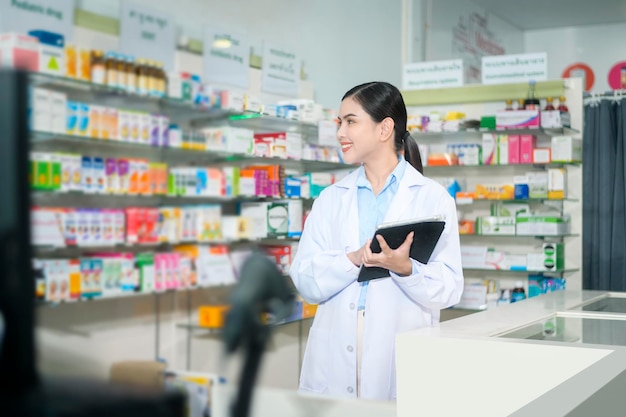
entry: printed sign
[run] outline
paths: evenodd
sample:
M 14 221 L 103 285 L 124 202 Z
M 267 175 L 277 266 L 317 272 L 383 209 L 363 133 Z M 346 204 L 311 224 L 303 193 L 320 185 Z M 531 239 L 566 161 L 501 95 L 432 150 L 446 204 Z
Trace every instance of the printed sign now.
M 527 82 L 531 80 L 539 81 L 543 81 L 547 79 L 547 53 L 533 53 L 530 54 L 491 56 L 482 58 L 482 84 L 489 84 L 514 83 Z
M 228 30 L 223 30 L 219 28 L 206 28 L 204 40 L 204 76 L 209 81 L 220 84 L 226 84 L 247 89 L 249 84 L 249 66 L 250 48 L 249 43 L 245 36 Z
M 60 34 L 64 36 L 66 42 L 72 40 L 74 23 L 74 0 L 0 0 L 0 31 L 5 32 L 13 32 L 26 33 L 32 30 L 44 30 Z
M 262 89 L 264 92 L 282 95 L 292 97 L 297 97 L 299 93 L 299 86 L 301 67 L 301 62 L 297 54 L 288 48 L 283 47 L 272 43 L 264 42 L 263 47 L 262 80 Z
M 120 49 L 121 53 L 133 56 L 135 58 L 145 58 L 163 63 L 166 71 L 173 71 L 174 67 L 175 35 L 174 23 L 168 14 L 162 13 L 150 8 L 138 5 L 131 2 L 124 1 L 121 5 L 120 16 Z
M 463 60 L 458 60 L 438 61 L 415 63 L 408 64 L 404 66 L 403 77 L 403 89 L 408 90 L 431 89 L 463 86 Z
M 608 83 L 611 89 L 616 90 L 622 90 L 626 89 L 626 61 L 621 61 L 623 62 L 616 63 L 610 70 L 608 74 Z
M 562 72 L 561 78 L 582 78 L 585 91 L 590 92 L 594 84 L 595 80 L 595 76 L 593 71 L 590 66 L 583 63 L 577 63 L 569 66 Z

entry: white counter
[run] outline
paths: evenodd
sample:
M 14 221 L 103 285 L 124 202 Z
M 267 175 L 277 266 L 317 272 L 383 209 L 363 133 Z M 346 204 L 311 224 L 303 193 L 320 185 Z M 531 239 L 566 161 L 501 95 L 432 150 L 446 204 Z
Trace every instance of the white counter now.
M 441 323 L 439 326 L 425 328 L 409 333 L 415 335 L 424 335 L 440 337 L 489 337 L 546 317 L 558 311 L 566 311 L 576 307 L 604 297 L 611 293 L 601 291 L 560 291 L 528 299 L 521 302 L 500 306 L 494 309 L 484 311 Z
M 444 322 L 436 327 L 422 329 L 397 336 L 398 399 L 397 410 L 399 417 L 419 415 L 438 416 L 468 415 L 473 416 L 543 415 L 558 416 L 573 413 L 624 371 L 626 376 L 626 349 L 622 346 L 586 344 L 581 334 L 596 323 L 605 324 L 610 317 L 626 320 L 626 314 L 615 314 L 583 312 L 577 307 L 606 297 L 612 293 L 594 291 L 565 291 L 549 294 Z M 571 337 L 572 342 L 502 338 L 496 336 L 554 316 L 556 312 L 570 322 L 567 331 L 579 337 Z M 586 320 L 585 325 L 575 315 L 593 317 L 599 320 Z M 599 415 L 613 415 L 604 410 Z M 622 408 L 616 415 L 625 415 Z

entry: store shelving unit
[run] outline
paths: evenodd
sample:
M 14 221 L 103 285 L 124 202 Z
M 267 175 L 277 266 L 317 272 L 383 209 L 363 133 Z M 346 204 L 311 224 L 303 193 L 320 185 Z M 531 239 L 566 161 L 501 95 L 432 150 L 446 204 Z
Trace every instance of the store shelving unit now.
M 570 237 L 578 237 L 581 235 L 577 233 L 567 233 L 569 234 L 550 235 L 546 234 L 530 235 L 523 235 L 517 234 L 513 235 L 499 234 L 490 235 L 486 234 L 481 235 L 477 234 L 460 234 L 461 239 L 466 238 L 482 238 L 489 239 L 494 238 L 525 239 L 542 239 L 540 240 L 549 239 L 560 239 Z
M 96 153 L 105 157 L 121 155 L 132 157 L 143 157 L 155 162 L 166 162 L 176 164 L 232 165 L 237 166 L 259 164 L 277 164 L 289 169 L 303 171 L 333 171 L 352 168 L 344 163 L 336 162 L 309 160 L 300 160 L 271 157 L 260 157 L 251 155 L 213 150 L 202 151 L 178 148 L 156 147 L 142 144 L 99 139 L 89 137 L 36 131 L 31 133 L 32 146 L 33 150 L 44 151 L 63 151 Z M 227 122 L 228 118 L 221 121 Z
M 566 269 L 548 272 L 542 271 L 507 271 L 464 268 L 465 277 L 471 279 L 501 279 L 503 283 L 519 280 L 520 275 L 535 273 L 568 278 L 568 288 L 580 288 L 580 278 L 579 269 L 581 265 L 580 232 L 582 228 L 582 212 L 580 204 L 582 177 L 580 163 L 550 163 L 544 164 L 481 165 L 475 166 L 425 166 L 424 171 L 426 176 L 437 177 L 455 177 L 466 183 L 467 187 L 462 190 L 472 190 L 474 184 L 493 184 L 512 183 L 513 177 L 528 172 L 538 172 L 552 168 L 565 168 L 567 179 L 566 198 L 557 200 L 544 198 L 519 200 L 459 199 L 456 204 L 460 214 L 470 220 L 480 215 L 489 215 L 489 208 L 492 203 L 523 203 L 543 212 L 571 215 L 571 232 L 563 235 L 461 235 L 461 244 L 484 246 L 489 246 L 512 253 L 523 254 L 536 248 L 538 244 L 551 241 L 565 243 Z M 432 90 L 404 91 L 403 95 L 410 113 L 437 111 L 443 116 L 447 111 L 463 111 L 469 119 L 479 119 L 483 115 L 488 115 L 504 108 L 505 99 L 526 98 L 528 83 L 495 85 L 472 85 L 454 88 Z M 412 137 L 421 145 L 436 145 L 480 143 L 483 133 L 504 134 L 531 134 L 536 136 L 538 141 L 548 141 L 551 137 L 565 135 L 578 137 L 582 130 L 582 84 L 575 80 L 566 79 L 536 83 L 536 97 L 541 98 L 565 96 L 570 111 L 571 127 L 554 129 L 470 130 L 434 132 L 412 131 Z
M 197 128 L 208 126 L 228 126 L 244 127 L 257 132 L 289 131 L 302 133 L 304 143 L 316 138 L 318 129 L 316 124 L 278 118 L 259 114 L 209 108 L 174 99 L 142 96 L 117 89 L 78 80 L 41 74 L 31 74 L 31 85 L 65 93 L 69 100 L 160 114 L 167 116 L 182 129 L 183 137 L 193 135 Z M 338 162 L 261 157 L 224 151 L 155 147 L 146 144 L 125 142 L 51 132 L 31 131 L 30 138 L 32 151 L 51 152 L 67 152 L 113 158 L 122 157 L 147 159 L 151 162 L 167 163 L 169 167 L 184 166 L 210 167 L 260 165 L 279 165 L 291 171 L 306 172 L 340 171 L 354 167 Z M 105 208 L 177 206 L 212 203 L 221 204 L 224 208 L 223 212 L 229 214 L 235 211 L 237 203 L 246 202 L 284 200 L 288 198 L 253 195 L 243 195 L 231 197 L 211 196 L 125 195 L 95 194 L 80 192 L 32 191 L 32 205 L 44 207 Z M 47 308 L 65 304 L 74 305 L 96 302 L 122 302 L 126 299 L 135 299 L 153 307 L 155 334 L 155 358 L 161 358 L 160 335 L 169 328 L 161 323 L 162 305 L 182 298 L 187 318 L 186 323 L 170 324 L 174 328 L 187 331 L 187 365 L 191 360 L 190 353 L 192 337 L 206 335 L 207 329 L 199 329 L 190 323 L 194 305 L 206 298 L 222 297 L 230 291 L 230 286 L 207 286 L 148 292 L 123 293 L 112 296 L 102 296 L 57 303 L 37 301 L 38 308 Z M 154 244 L 127 244 L 111 246 L 63 247 L 44 246 L 34 247 L 35 256 L 49 258 L 74 258 L 88 252 L 155 252 L 171 250 L 176 243 L 158 243 Z M 203 244 L 224 244 L 234 247 L 249 247 L 296 242 L 299 238 L 275 237 L 256 240 L 214 241 L 195 242 Z M 305 337 L 304 320 L 299 322 L 301 338 Z M 306 207 L 311 205 L 313 199 L 302 199 Z M 194 242 L 179 242 L 186 245 Z

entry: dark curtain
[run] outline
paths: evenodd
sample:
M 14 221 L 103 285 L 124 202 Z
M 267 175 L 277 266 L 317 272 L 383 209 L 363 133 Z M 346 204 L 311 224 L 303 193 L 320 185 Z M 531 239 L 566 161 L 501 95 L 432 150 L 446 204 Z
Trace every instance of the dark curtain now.
M 583 289 L 614 291 L 626 291 L 626 230 L 625 211 L 626 207 L 625 170 L 626 99 L 616 100 L 604 99 L 599 102 L 593 102 L 585 105 L 585 118 L 583 143 Z

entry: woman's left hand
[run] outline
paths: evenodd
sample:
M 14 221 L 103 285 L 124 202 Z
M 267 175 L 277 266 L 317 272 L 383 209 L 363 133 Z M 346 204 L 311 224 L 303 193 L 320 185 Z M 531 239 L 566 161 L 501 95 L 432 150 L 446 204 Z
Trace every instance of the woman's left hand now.
M 381 235 L 375 235 L 381 248 L 381 253 L 373 253 L 370 248 L 371 240 L 368 240 L 364 248 L 362 260 L 363 265 L 367 267 L 379 267 L 387 269 L 399 275 L 404 276 L 411 275 L 413 267 L 409 257 L 410 249 L 414 234 L 412 231 L 397 249 L 391 249 L 385 240 Z

